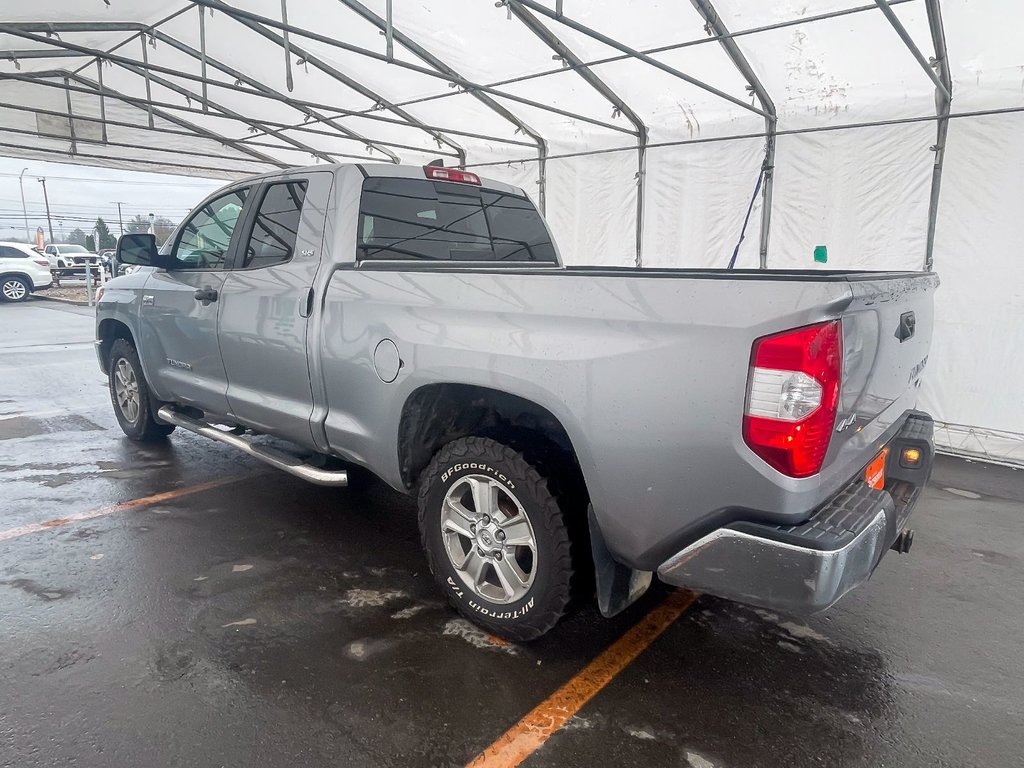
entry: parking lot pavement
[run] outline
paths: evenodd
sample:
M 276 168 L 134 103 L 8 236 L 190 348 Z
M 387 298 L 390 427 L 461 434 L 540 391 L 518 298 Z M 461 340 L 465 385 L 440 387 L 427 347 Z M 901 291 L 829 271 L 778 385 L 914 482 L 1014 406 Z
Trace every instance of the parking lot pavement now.
M 525 766 L 777 766 L 781 765 L 1006 766 L 1023 764 L 1024 670 L 1020 657 L 1024 610 L 1024 474 L 942 457 L 913 521 L 918 535 L 911 555 L 886 557 L 871 581 L 824 616 L 796 620 L 702 596 L 658 636 L 648 626 L 679 594 L 658 589 L 625 614 L 607 622 L 585 605 L 542 641 L 519 647 L 498 641 L 458 618 L 444 603 L 425 570 L 411 501 L 378 483 L 363 491 L 312 487 L 200 438 L 177 433 L 164 445 L 139 447 L 120 436 L 91 347 L 91 315 L 39 303 L 0 306 L 0 489 L 0 766 L 440 766 L 503 766 L 493 746 L 507 731 L 535 736 L 515 757 Z M 608 648 L 628 652 L 615 666 L 594 665 Z

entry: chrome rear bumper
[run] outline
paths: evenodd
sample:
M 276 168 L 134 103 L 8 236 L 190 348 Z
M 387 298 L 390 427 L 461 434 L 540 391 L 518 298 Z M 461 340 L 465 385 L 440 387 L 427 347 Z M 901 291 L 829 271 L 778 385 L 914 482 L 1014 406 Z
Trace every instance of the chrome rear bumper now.
M 739 522 L 713 531 L 666 560 L 658 569 L 658 576 L 667 583 L 778 611 L 792 613 L 813 613 L 826 609 L 851 590 L 867 580 L 886 552 L 892 547 L 907 551 L 913 532 L 901 533 L 930 475 L 934 454 L 931 418 L 925 413 L 912 412 L 889 445 L 891 450 L 886 469 L 887 482 L 884 490 L 871 489 L 858 475 L 829 502 L 813 512 L 805 523 L 791 527 Z M 920 464 L 911 468 L 900 466 L 900 452 L 903 447 L 918 448 L 923 455 Z
M 658 575 L 665 582 L 741 602 L 790 613 L 812 613 L 826 609 L 867 579 L 888 548 L 886 540 L 886 511 L 880 508 L 867 527 L 847 545 L 835 551 L 822 551 L 773 540 L 730 529 L 717 530 L 675 555 L 659 567 Z

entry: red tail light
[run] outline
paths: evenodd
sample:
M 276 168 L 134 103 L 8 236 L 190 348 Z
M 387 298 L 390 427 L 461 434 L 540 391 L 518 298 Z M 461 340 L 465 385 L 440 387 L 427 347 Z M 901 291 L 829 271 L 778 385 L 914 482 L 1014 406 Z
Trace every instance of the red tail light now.
M 430 179 L 460 183 L 470 184 L 480 186 L 481 182 L 480 178 L 477 174 L 457 169 L 447 168 L 439 166 L 424 166 L 425 176 Z
M 754 345 L 743 428 L 745 443 L 761 458 L 777 470 L 791 477 L 807 477 L 820 471 L 832 434 L 838 406 L 842 360 L 841 324 L 838 320 L 800 328 L 757 340 Z
M 46 259 L 32 259 L 33 262 L 40 266 L 49 267 L 49 261 Z

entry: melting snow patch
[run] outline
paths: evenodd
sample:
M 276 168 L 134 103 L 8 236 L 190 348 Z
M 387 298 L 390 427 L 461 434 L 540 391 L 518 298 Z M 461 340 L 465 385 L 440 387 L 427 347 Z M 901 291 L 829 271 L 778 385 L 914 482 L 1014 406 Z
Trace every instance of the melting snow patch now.
M 407 619 L 412 617 L 426 608 L 425 605 L 420 604 L 418 605 L 414 605 L 400 610 L 391 615 L 391 619 Z
M 254 566 L 250 564 L 237 564 L 232 567 L 232 572 L 236 573 L 251 570 Z
M 779 623 L 780 628 L 784 629 L 791 637 L 798 639 L 809 639 L 825 643 L 831 645 L 832 641 L 827 637 L 808 626 L 791 621 L 787 621 Z
M 95 560 L 97 561 L 103 559 L 104 555 L 103 553 L 98 553 L 91 556 L 90 555 L 90 560 Z
M 512 655 L 518 654 L 518 649 L 513 645 L 499 641 L 464 619 L 452 619 L 447 622 L 442 633 L 447 636 L 453 636 L 461 638 L 475 647 L 483 649 L 503 651 Z
M 577 715 L 570 718 L 563 727 L 563 731 L 586 730 L 591 730 L 595 725 L 588 719 Z
M 628 729 L 629 735 L 640 740 L 648 740 L 653 741 L 657 739 L 653 734 L 646 730 L 642 729 Z
M 975 500 L 982 499 L 981 495 L 974 492 L 950 487 L 944 487 L 943 490 L 954 495 L 969 499 Z
M 778 640 L 777 643 L 778 647 L 788 651 L 801 654 L 804 653 L 803 648 L 795 643 L 789 642 L 785 640 Z
M 407 597 L 406 592 L 399 590 L 375 590 L 353 589 L 346 592 L 340 600 L 341 604 L 358 608 L 371 607 L 381 607 L 395 600 Z
M 366 643 L 363 641 L 355 641 L 350 643 L 347 649 L 348 655 L 356 659 L 361 659 L 365 657 L 366 653 Z
M 693 752 L 686 752 L 686 758 L 690 768 L 715 768 L 714 764 L 710 761 L 698 754 Z
M 254 625 L 258 622 L 252 618 L 247 618 L 242 620 L 232 622 L 222 625 L 222 628 L 234 627 L 249 626 Z

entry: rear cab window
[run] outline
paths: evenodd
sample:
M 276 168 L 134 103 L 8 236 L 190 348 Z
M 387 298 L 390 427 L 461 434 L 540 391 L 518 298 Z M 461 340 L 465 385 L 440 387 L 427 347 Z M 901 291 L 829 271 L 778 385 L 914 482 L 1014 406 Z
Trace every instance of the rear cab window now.
M 380 177 L 364 179 L 362 189 L 357 235 L 357 261 L 416 260 L 442 262 L 557 263 L 556 252 L 547 228 L 532 202 L 524 196 L 467 184 L 421 179 Z

